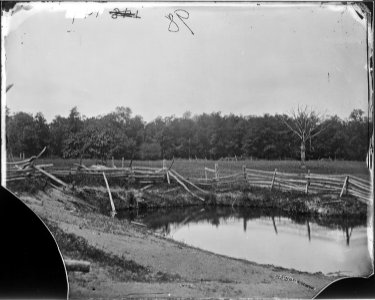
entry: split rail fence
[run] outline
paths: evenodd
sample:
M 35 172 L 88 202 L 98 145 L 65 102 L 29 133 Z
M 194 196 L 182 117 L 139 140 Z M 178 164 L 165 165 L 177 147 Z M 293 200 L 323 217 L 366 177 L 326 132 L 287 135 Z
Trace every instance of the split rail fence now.
M 252 186 L 290 191 L 292 190 L 307 193 L 318 193 L 335 194 L 341 197 L 344 195 L 352 195 L 362 202 L 367 203 L 372 199 L 372 186 L 370 182 L 364 179 L 351 175 L 314 174 L 309 171 L 305 174 L 301 174 L 281 172 L 276 169 L 273 171 L 269 171 L 250 169 L 244 165 L 240 171 L 229 175 L 221 176 L 218 163 L 215 164 L 214 168 L 204 168 L 205 178 L 185 178 L 174 170 L 172 168 L 174 160 L 167 168 L 166 160 L 163 160 L 163 165 L 159 168 L 135 166 L 124 167 L 118 168 L 114 167 L 110 168 L 99 166 L 95 166 L 87 167 L 79 164 L 75 164 L 76 169 L 66 170 L 52 170 L 53 164 L 44 164 L 36 165 L 35 161 L 44 153 L 44 148 L 41 153 L 28 159 L 15 163 L 8 163 L 7 177 L 6 181 L 22 180 L 29 176 L 45 176 L 51 179 L 56 183 L 64 187 L 70 187 L 61 180 L 67 176 L 74 174 L 81 174 L 91 176 L 97 176 L 111 178 L 120 178 L 126 180 L 132 180 L 143 184 L 160 183 L 166 180 L 170 183 L 172 178 L 192 195 L 202 201 L 205 200 L 197 194 L 202 193 L 208 193 L 203 187 L 222 187 L 243 182 Z M 195 194 L 193 190 L 197 191 Z
M 170 169 L 171 166 L 167 168 L 165 159 L 163 162 L 163 166 L 161 168 L 157 168 L 138 166 L 121 167 L 121 168 L 112 167 L 96 166 L 87 167 L 83 165 L 75 164 L 75 169 L 59 170 L 53 169 L 53 164 L 35 164 L 36 159 L 45 151 L 43 151 L 38 156 L 34 156 L 29 159 L 8 164 L 6 175 L 6 182 L 26 179 L 28 177 L 36 177 L 44 175 L 52 179 L 61 185 L 67 186 L 60 178 L 64 178 L 68 176 L 77 174 L 89 176 L 95 176 L 102 177 L 104 171 L 106 178 L 120 178 L 126 180 L 132 180 L 141 183 L 153 183 L 164 182 L 166 175 L 166 171 Z M 44 170 L 48 168 L 48 172 Z
M 276 169 L 273 171 L 269 171 L 250 169 L 245 166 L 242 167 L 242 171 L 230 175 L 220 176 L 218 165 L 214 164 L 216 168 L 212 169 L 205 167 L 205 178 L 189 178 L 195 183 L 201 186 L 210 186 L 214 184 L 221 186 L 240 182 L 241 180 L 246 182 L 251 186 L 291 191 L 292 190 L 307 193 L 317 193 L 336 194 L 340 196 L 347 195 L 355 196 L 360 202 L 368 203 L 372 197 L 372 186 L 369 180 L 363 179 L 357 176 L 349 175 L 314 174 L 309 171 L 305 174 L 301 174 L 281 172 Z M 209 178 L 208 174 L 212 174 L 213 177 Z

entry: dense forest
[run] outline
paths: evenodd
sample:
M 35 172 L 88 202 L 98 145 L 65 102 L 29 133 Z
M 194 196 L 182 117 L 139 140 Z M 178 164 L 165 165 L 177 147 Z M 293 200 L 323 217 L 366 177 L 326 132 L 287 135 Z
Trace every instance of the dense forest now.
M 116 159 L 153 159 L 168 158 L 219 159 L 228 157 L 262 159 L 300 159 L 300 140 L 282 121 L 292 117 L 285 115 L 242 116 L 232 115 L 223 115 L 219 112 L 192 116 L 188 111 L 181 117 L 159 117 L 147 123 L 138 115 L 133 116 L 130 108 L 118 107 L 111 113 L 94 117 L 83 117 L 74 106 L 67 117 L 58 115 L 49 124 L 41 112 L 34 115 L 23 112 L 12 113 L 7 109 L 6 116 L 7 154 L 19 157 L 21 153 L 26 157 L 37 154 L 43 147 L 47 145 L 47 155 L 51 157 L 74 158 L 95 158 L 103 161 L 112 157 Z M 324 130 L 306 143 L 306 159 L 326 159 L 365 160 L 368 148 L 369 132 L 370 128 L 367 116 L 362 110 L 356 109 L 345 120 L 332 116 L 325 118 L 320 125 Z

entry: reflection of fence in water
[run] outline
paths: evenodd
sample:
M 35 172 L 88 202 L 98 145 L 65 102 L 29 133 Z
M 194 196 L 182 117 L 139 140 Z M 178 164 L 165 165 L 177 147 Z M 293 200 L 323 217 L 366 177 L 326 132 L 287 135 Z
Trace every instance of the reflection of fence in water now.
M 318 225 L 312 223 L 308 220 L 306 220 L 305 224 L 296 224 L 292 221 L 283 217 L 267 216 L 269 217 L 262 217 L 256 220 L 259 225 L 265 226 L 270 230 L 273 226 L 273 230 L 276 236 L 290 233 L 305 236 L 310 241 L 321 239 L 328 240 L 334 240 L 339 243 L 343 237 L 344 238 L 347 246 L 349 246 L 353 230 L 355 226 L 344 225 L 336 228 L 342 232 L 342 237 L 337 236 L 336 232 L 327 236 L 327 231 Z M 173 237 L 175 233 L 192 222 L 196 225 L 209 223 L 213 226 L 214 225 L 213 220 L 205 219 L 199 220 L 195 220 L 191 217 L 188 217 L 181 222 L 173 222 L 164 224 L 155 230 L 156 232 L 165 236 L 169 236 Z M 220 219 L 219 226 L 228 225 L 238 222 L 241 218 L 231 217 L 227 219 Z M 248 223 L 249 219 L 242 217 L 243 227 L 243 231 L 246 232 L 248 228 Z M 249 230 L 254 230 L 254 223 Z

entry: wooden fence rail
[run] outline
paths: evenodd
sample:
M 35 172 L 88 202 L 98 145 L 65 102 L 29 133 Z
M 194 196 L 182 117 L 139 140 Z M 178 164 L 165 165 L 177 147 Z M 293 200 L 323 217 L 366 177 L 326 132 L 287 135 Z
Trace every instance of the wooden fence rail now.
M 311 173 L 309 169 L 307 173 L 297 174 L 282 172 L 277 170 L 271 171 L 252 169 L 242 166 L 242 172 L 238 172 L 230 175 L 220 176 L 216 176 L 208 178 L 207 174 L 212 173 L 216 174 L 218 167 L 215 163 L 215 169 L 205 167 L 205 178 L 190 178 L 195 184 L 203 186 L 209 186 L 213 184 L 220 185 L 224 185 L 244 181 L 251 186 L 267 188 L 274 188 L 282 190 L 293 190 L 307 193 L 326 193 L 335 194 L 341 197 L 345 195 L 350 195 L 355 196 L 360 202 L 368 203 L 372 196 L 372 186 L 370 182 L 362 178 L 348 174 L 319 174 Z
M 367 203 L 370 201 L 372 193 L 371 189 L 372 189 L 370 182 L 356 176 L 348 175 L 336 175 L 314 174 L 310 173 L 306 174 L 293 174 L 274 171 L 268 171 L 247 169 L 247 180 L 250 185 L 263 187 L 269 184 L 270 188 L 275 187 L 284 190 L 293 190 L 317 193 L 336 193 L 341 197 L 345 195 L 351 195 L 356 197 L 360 201 Z
M 101 167 L 91 167 L 89 168 L 85 166 L 77 165 L 77 168 L 66 170 L 56 170 L 52 169 L 47 172 L 43 169 L 53 167 L 53 164 L 44 164 L 40 165 L 29 165 L 23 169 L 18 167 L 8 168 L 6 175 L 6 181 L 8 182 L 25 179 L 30 176 L 36 176 L 45 175 L 61 185 L 66 186 L 62 181 L 60 183 L 58 177 L 64 177 L 77 174 L 81 175 L 97 177 L 102 177 L 104 172 L 106 177 L 111 178 L 115 178 L 132 179 L 140 181 L 145 180 L 155 182 L 163 181 L 165 177 L 165 171 L 161 172 L 161 168 L 139 167 L 111 168 Z
M 276 169 L 272 171 L 259 170 L 248 168 L 244 164 L 239 171 L 232 174 L 220 175 L 218 163 L 215 163 L 214 168 L 204 167 L 205 178 L 185 178 L 181 175 L 171 168 L 174 162 L 167 168 L 165 159 L 163 161 L 162 168 L 139 166 L 135 166 L 123 167 L 123 162 L 121 168 L 112 167 L 94 166 L 88 167 L 76 164 L 74 169 L 62 170 L 49 170 L 54 164 L 44 164 L 36 165 L 35 162 L 45 151 L 45 147 L 39 154 L 21 162 L 13 163 L 9 163 L 6 175 L 7 182 L 25 179 L 30 176 L 46 176 L 60 185 L 68 187 L 59 177 L 63 177 L 78 174 L 93 176 L 104 176 L 108 178 L 120 178 L 136 180 L 140 182 L 160 182 L 167 179 L 169 184 L 171 177 L 196 197 L 202 200 L 204 199 L 191 191 L 186 185 L 190 186 L 201 193 L 206 193 L 201 187 L 217 187 L 230 185 L 238 183 L 245 183 L 251 186 L 273 189 L 286 190 L 290 191 L 293 190 L 306 193 L 326 193 L 335 194 L 341 197 L 345 195 L 352 195 L 362 202 L 367 203 L 371 200 L 373 195 L 371 182 L 357 176 L 346 174 L 316 174 L 309 171 L 306 173 L 298 174 L 282 172 Z M 49 169 L 48 172 L 44 169 Z

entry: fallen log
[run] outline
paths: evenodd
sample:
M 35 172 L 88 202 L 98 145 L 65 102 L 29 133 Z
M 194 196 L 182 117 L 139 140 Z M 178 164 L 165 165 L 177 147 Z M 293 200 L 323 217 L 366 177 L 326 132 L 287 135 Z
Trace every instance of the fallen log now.
M 69 188 L 68 185 L 56 177 L 51 174 L 47 172 L 41 168 L 37 166 L 33 166 L 34 168 L 44 175 L 48 177 L 56 182 L 61 185 L 67 188 Z
M 131 221 L 131 224 L 138 225 L 138 226 L 147 227 L 145 224 L 140 223 L 133 221 Z
M 180 178 L 180 179 L 194 187 L 200 191 L 204 193 L 208 193 L 208 192 L 200 188 L 190 181 L 185 178 L 174 170 L 169 171 L 171 172 L 167 172 L 167 174 L 173 172 L 174 175 Z
M 66 269 L 69 272 L 79 272 L 88 273 L 90 270 L 90 262 L 86 261 L 73 260 L 69 259 L 65 259 L 64 261 Z
M 191 191 L 187 187 L 182 181 L 177 178 L 177 176 L 176 176 L 171 172 L 169 172 L 170 176 L 174 178 L 185 190 L 193 196 L 200 200 L 200 201 L 205 202 L 205 200 L 201 197 L 200 197 Z

